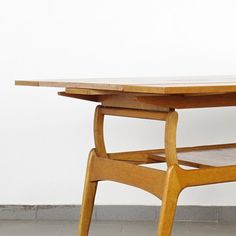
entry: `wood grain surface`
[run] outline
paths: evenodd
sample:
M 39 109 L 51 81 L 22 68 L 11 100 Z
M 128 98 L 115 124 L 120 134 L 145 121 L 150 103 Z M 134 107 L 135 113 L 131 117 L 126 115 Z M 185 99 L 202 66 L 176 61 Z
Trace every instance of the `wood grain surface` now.
M 236 92 L 236 75 L 223 75 L 221 76 L 195 76 L 173 77 L 156 77 L 134 78 L 115 78 L 93 79 L 80 79 L 47 80 L 31 81 L 17 80 L 15 85 L 34 86 L 59 87 L 77 89 L 75 88 L 82 89 L 92 89 L 92 91 L 83 91 L 83 93 L 89 94 L 93 94 L 98 93 L 93 90 L 101 90 L 105 93 L 105 91 L 124 92 L 135 93 L 158 94 L 204 94 L 221 93 L 225 93 Z M 76 93 L 75 89 L 72 93 Z

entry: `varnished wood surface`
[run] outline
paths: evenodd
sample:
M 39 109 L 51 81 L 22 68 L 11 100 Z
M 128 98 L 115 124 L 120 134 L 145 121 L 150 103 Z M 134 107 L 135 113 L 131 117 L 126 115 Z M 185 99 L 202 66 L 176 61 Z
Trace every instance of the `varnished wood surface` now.
M 77 89 L 91 89 L 94 91 L 82 92 L 88 94 L 93 93 L 97 93 L 93 90 L 101 90 L 105 92 L 110 91 L 125 93 L 126 92 L 136 93 L 157 94 L 204 94 L 221 93 L 225 93 L 236 92 L 236 76 L 233 75 L 229 76 L 196 76 L 174 77 L 157 77 L 135 78 L 93 79 L 64 80 L 26 81 L 20 80 L 16 81 L 16 85 L 35 86 L 60 87 Z M 73 90 L 73 93 L 76 93 L 76 90 Z
M 214 167 L 221 166 L 227 166 L 236 165 L 236 148 L 222 148 L 222 149 L 195 151 L 180 153 L 177 154 L 178 159 L 183 161 L 187 161 L 195 163 L 197 163 L 209 166 L 216 166 Z
M 213 76 L 209 77 L 161 78 L 127 79 L 99 80 L 93 81 L 89 80 L 35 81 L 16 81 L 16 85 L 62 87 L 66 90 L 59 95 L 98 102 L 103 106 L 98 106 L 95 113 L 94 126 L 95 149 L 92 150 L 89 157 L 84 192 L 78 236 L 88 236 L 97 185 L 99 181 L 109 180 L 134 186 L 150 192 L 162 200 L 162 205 L 157 236 L 170 236 L 179 194 L 184 188 L 203 185 L 236 181 L 236 144 L 183 148 L 176 148 L 176 132 L 178 115 L 174 108 L 189 108 L 223 106 L 236 106 L 236 76 Z M 107 153 L 103 132 L 105 115 L 110 115 L 160 120 L 165 122 L 165 147 L 161 150 L 138 151 L 126 153 Z M 167 162 L 167 171 L 139 166 L 139 164 L 155 163 L 156 162 Z M 192 170 L 185 170 L 179 165 L 185 165 L 199 168 Z
M 88 95 L 88 92 L 79 94 L 63 92 L 58 92 L 59 95 L 73 98 L 91 101 L 100 103 L 104 106 L 112 107 L 125 108 L 156 111 L 168 111 L 171 109 L 179 109 L 196 108 L 217 107 L 236 106 L 236 93 L 226 93 L 202 95 L 189 95 L 185 94 L 173 95 L 146 95 L 128 93 L 118 94 L 92 94 Z M 98 90 L 100 93 L 102 92 Z
M 100 158 L 95 156 L 93 160 L 93 169 L 91 175 L 92 181 L 96 181 L 109 180 L 130 185 L 142 189 L 155 195 L 160 199 L 162 199 L 163 192 L 164 188 L 164 184 L 166 176 L 166 172 L 161 170 L 150 168 L 135 165 L 119 161 L 111 160 L 107 158 Z
M 92 217 L 93 210 L 97 187 L 97 181 L 92 181 L 92 176 L 91 176 L 93 171 L 92 168 L 92 163 L 94 156 L 96 156 L 94 149 L 92 149 L 89 154 L 89 158 L 88 159 L 86 175 L 85 179 L 83 196 L 82 205 L 80 212 L 80 220 L 78 234 L 80 236 L 87 236 L 89 233 L 90 225 Z
M 236 144 L 231 144 L 233 145 L 220 145 L 223 146 L 219 148 L 216 144 L 215 149 L 214 146 L 209 146 L 209 149 L 207 149 L 207 146 L 201 148 L 201 147 L 193 149 L 189 148 L 189 150 L 185 151 L 183 150 L 181 153 L 181 148 L 179 152 L 178 150 L 177 157 L 177 159 L 183 163 L 191 163 L 202 166 L 208 167 L 213 166 L 211 167 L 229 166 L 236 165 Z M 156 154 L 152 154 L 153 156 L 164 157 L 165 157 L 164 153 L 160 153 Z

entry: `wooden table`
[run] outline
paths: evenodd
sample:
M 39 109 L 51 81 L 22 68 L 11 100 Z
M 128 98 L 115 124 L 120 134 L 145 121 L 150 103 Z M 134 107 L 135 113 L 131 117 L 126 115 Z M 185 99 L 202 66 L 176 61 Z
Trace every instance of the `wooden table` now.
M 95 109 L 94 126 L 94 132 L 95 146 L 89 154 L 87 172 L 85 182 L 78 236 L 88 236 L 97 185 L 98 181 L 109 180 L 137 187 L 153 194 L 162 200 L 162 205 L 157 236 L 167 236 L 171 235 L 178 196 L 183 189 L 188 187 L 236 181 L 236 144 L 225 144 L 205 146 L 176 148 L 176 133 L 178 116 L 177 109 L 232 106 L 236 106 L 236 76 L 212 76 L 208 77 L 142 78 L 131 79 L 127 78 L 120 79 L 74 80 L 50 81 L 16 81 L 16 85 L 60 87 L 64 88 L 64 92 L 59 92 L 59 95 L 101 103 Z M 103 133 L 104 117 L 108 115 L 149 119 L 165 122 L 165 145 L 164 149 L 111 153 L 107 153 Z M 141 164 L 160 163 L 167 163 L 167 171 L 141 166 Z M 184 170 L 183 166 L 195 167 Z

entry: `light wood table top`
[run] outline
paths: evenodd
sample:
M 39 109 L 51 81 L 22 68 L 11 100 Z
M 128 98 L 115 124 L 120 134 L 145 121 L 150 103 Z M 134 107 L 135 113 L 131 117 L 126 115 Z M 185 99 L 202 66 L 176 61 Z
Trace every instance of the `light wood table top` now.
M 229 93 L 236 92 L 236 76 L 232 75 L 225 76 L 195 76 L 173 77 L 158 77 L 136 78 L 116 78 L 92 79 L 54 80 L 28 81 L 20 80 L 16 81 L 16 85 L 37 86 L 55 87 L 59 87 L 81 89 L 87 89 L 128 93 L 135 93 L 158 94 L 168 95 L 173 94 L 201 94 L 224 93 Z

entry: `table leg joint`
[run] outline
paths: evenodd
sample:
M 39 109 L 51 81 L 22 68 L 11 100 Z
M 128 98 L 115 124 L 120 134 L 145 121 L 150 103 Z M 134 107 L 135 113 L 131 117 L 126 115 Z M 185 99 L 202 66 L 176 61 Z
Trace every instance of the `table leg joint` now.
M 180 177 L 180 180 L 182 188 L 190 187 L 195 186 L 199 186 L 213 184 L 229 182 L 233 182 L 236 181 L 236 166 L 225 166 L 223 167 L 212 167 L 200 169 L 189 170 L 185 170 L 179 167 L 178 166 L 177 171 Z
M 91 170 L 91 177 L 90 181 L 103 181 L 108 180 L 117 182 L 137 187 L 151 193 L 156 196 L 160 199 L 162 199 L 164 189 L 164 185 L 166 176 L 166 172 L 158 169 L 149 168 L 128 163 L 122 161 L 118 161 L 100 157 L 93 155 L 91 162 L 92 169 Z

